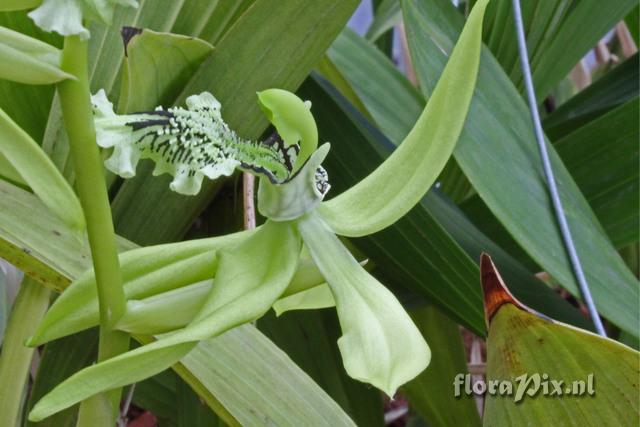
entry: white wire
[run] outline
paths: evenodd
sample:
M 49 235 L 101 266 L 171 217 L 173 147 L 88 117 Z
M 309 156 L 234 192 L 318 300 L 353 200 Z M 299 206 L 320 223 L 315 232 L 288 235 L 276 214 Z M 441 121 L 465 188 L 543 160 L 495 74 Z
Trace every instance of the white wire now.
M 584 302 L 587 307 L 597 333 L 602 336 L 607 336 L 595 306 L 582 266 L 575 247 L 560 198 L 547 150 L 537 106 L 536 97 L 531 74 L 525 37 L 520 4 L 520 0 L 513 0 L 513 11 L 522 71 L 535 135 L 542 160 L 544 171 L 556 217 L 567 252 Z

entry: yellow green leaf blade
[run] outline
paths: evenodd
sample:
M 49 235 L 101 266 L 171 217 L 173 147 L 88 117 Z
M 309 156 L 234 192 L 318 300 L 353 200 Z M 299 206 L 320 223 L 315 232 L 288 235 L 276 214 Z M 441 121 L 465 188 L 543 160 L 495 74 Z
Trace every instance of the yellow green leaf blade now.
M 47 207 L 72 228 L 78 230 L 84 229 L 84 215 L 79 201 L 71 187 L 58 170 L 50 159 L 36 142 L 9 117 L 4 111 L 0 109 L 0 152 L 10 163 Z
M 165 105 L 173 101 L 189 77 L 213 50 L 213 46 L 200 39 L 176 34 L 155 32 L 150 30 L 125 27 L 123 34 L 124 41 L 126 46 L 125 50 L 124 67 L 122 74 L 123 81 L 118 106 L 118 112 L 125 113 L 151 110 L 158 105 Z
M 638 386 L 640 375 L 640 353 L 613 340 L 543 317 L 524 306 L 511 296 L 490 259 L 484 255 L 482 262 L 482 274 L 485 297 L 485 309 L 489 326 L 487 345 L 487 384 L 495 383 L 495 390 L 504 389 L 503 395 L 487 392 L 485 399 L 484 426 L 533 425 L 599 426 L 608 425 L 638 425 L 640 421 L 640 397 Z
M 398 149 L 370 175 L 358 184 L 319 207 L 323 216 L 337 234 L 354 237 L 370 234 L 389 226 L 405 214 L 419 201 L 436 179 L 452 153 L 463 127 L 474 89 L 479 65 L 483 14 L 488 0 L 482 0 L 476 4 L 433 94 L 415 125 Z

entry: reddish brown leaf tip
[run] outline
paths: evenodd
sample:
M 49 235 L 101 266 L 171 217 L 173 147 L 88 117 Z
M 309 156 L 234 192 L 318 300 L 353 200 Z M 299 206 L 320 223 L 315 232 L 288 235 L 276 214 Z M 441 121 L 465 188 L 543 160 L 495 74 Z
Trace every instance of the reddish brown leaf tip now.
M 513 296 L 508 289 L 491 258 L 488 254 L 482 252 L 480 263 L 481 280 L 484 299 L 485 320 L 488 328 L 491 320 L 500 307 L 504 304 L 510 303 L 528 312 L 533 312 L 529 308 L 524 305 Z

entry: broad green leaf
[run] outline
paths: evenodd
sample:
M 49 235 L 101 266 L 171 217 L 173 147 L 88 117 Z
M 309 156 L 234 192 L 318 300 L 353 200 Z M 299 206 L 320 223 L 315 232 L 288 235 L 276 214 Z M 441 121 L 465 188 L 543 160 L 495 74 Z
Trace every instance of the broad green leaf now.
M 256 0 L 218 42 L 214 51 L 204 62 L 175 103 L 180 103 L 191 94 L 209 91 L 222 103 L 222 117 L 240 136 L 249 139 L 258 139 L 268 124 L 257 102 L 255 92 L 274 87 L 292 91 L 299 85 L 324 53 L 331 41 L 344 25 L 358 4 L 357 0 L 324 0 L 312 2 Z M 151 168 L 147 167 L 135 178 L 124 183 L 113 202 L 114 216 L 118 233 L 141 243 L 159 243 L 177 239 L 185 233 L 194 220 L 208 204 L 219 188 L 221 182 L 205 184 L 199 196 L 186 198 L 171 193 L 164 178 L 151 176 Z M 290 61 L 291 52 L 297 52 L 295 61 Z
M 83 212 L 80 203 L 73 190 L 38 144 L 9 117 L 4 111 L 0 109 L 0 152 L 11 164 L 24 180 L 41 199 L 50 210 L 75 230 L 82 231 L 85 225 Z
M 220 38 L 224 35 L 229 28 L 256 0 L 242 0 L 230 2 L 226 1 L 195 0 L 183 3 L 180 13 L 172 27 L 170 32 L 181 34 L 196 36 L 210 43 L 215 45 Z
M 199 39 L 190 37 L 167 33 L 160 33 L 149 30 L 128 28 L 124 40 L 126 44 L 118 111 L 122 113 L 126 113 L 152 110 L 159 105 L 165 105 L 172 102 L 190 76 L 213 50 L 213 46 Z
M 424 109 L 425 102 L 422 96 L 385 55 L 371 44 L 351 30 L 345 29 L 332 45 L 328 52 L 328 56 L 352 87 L 354 91 L 364 104 L 379 128 L 393 141 L 400 143 L 407 135 Z M 382 90 L 374 90 L 379 86 Z
M 371 24 L 367 30 L 366 37 L 369 41 L 375 41 L 396 25 L 402 23 L 402 11 L 400 5 L 400 0 L 383 0 L 376 9 L 374 18 Z
M 399 386 L 414 378 L 428 365 L 430 358 L 430 350 L 418 330 L 393 294 L 367 272 L 363 268 L 348 251 L 318 213 L 311 212 L 297 222 L 297 226 L 312 257 L 328 284 L 334 297 L 343 334 L 338 342 L 345 369 L 352 378 L 374 385 L 392 397 Z
M 24 181 L 24 179 L 18 172 L 15 168 L 0 151 L 0 178 L 9 180 L 16 184 L 26 187 L 29 185 Z
M 505 381 L 512 385 L 511 394 L 502 396 L 489 393 L 485 394 L 484 426 L 528 425 L 602 426 L 612 423 L 619 425 L 637 425 L 640 421 L 638 382 L 640 371 L 638 362 L 640 355 L 637 351 L 610 339 L 542 317 L 513 299 L 490 259 L 485 256 L 482 262 L 482 278 L 489 331 L 487 343 L 487 383 L 494 381 Z M 551 381 L 560 381 L 558 390 Z
M 0 78 L 20 83 L 37 85 L 54 83 L 74 77 L 60 70 L 60 50 L 37 39 L 22 34 L 5 27 L 0 27 Z
M 378 390 L 366 384 L 361 383 L 349 377 L 344 369 L 337 342 L 341 333 L 339 322 L 335 310 L 315 310 L 292 312 L 276 318 L 271 312 L 258 320 L 258 328 L 291 358 L 305 372 L 336 401 L 358 426 L 376 427 L 384 425 L 384 412 L 382 396 Z
M 541 267 L 575 295 L 579 293 L 549 201 L 547 189 L 534 139 L 529 113 L 523 100 L 486 49 L 483 53 L 476 91 L 465 128 L 455 152 L 456 159 L 480 196 L 514 238 Z M 639 308 L 633 302 L 640 298 L 636 281 L 610 243 L 586 201 L 553 148 L 549 147 L 552 166 L 577 249 L 580 256 L 599 311 L 611 321 L 625 330 L 637 334 L 636 323 Z M 436 75 L 437 71 L 418 60 L 426 55 L 445 56 L 439 49 L 423 50 L 428 47 L 422 42 L 430 36 L 422 30 L 426 26 L 460 28 L 461 22 L 434 21 L 427 7 L 452 8 L 450 4 L 437 2 L 421 3 L 409 1 L 404 3 L 409 42 L 418 76 Z
M 40 420 L 97 393 L 136 382 L 158 373 L 176 363 L 190 352 L 199 341 L 209 339 L 235 327 L 256 319 L 265 313 L 276 299 L 283 293 L 294 274 L 301 242 L 290 224 L 269 222 L 237 247 L 220 253 L 220 264 L 216 277 L 216 283 L 195 320 L 184 329 L 164 336 L 159 340 L 84 369 L 66 380 L 39 401 L 29 414 L 29 419 L 36 421 Z M 247 270 L 246 264 L 261 267 Z
M 0 6 L 0 11 L 13 11 L 26 9 L 30 9 L 37 6 L 42 3 L 42 0 L 4 0 Z
M 314 71 L 330 82 L 334 86 L 348 99 L 350 103 L 357 107 L 361 112 L 364 115 L 371 121 L 371 117 L 366 108 L 360 99 L 344 76 L 329 57 L 326 54 L 319 63 L 315 67 Z M 332 45 L 333 46 L 341 37 L 340 35 Z
M 34 349 L 28 348 L 23 345 L 25 338 L 32 333 L 36 325 L 46 310 L 49 303 L 50 291 L 43 287 L 33 279 L 26 276 L 21 285 L 10 315 L 0 355 L 0 381 L 3 385 L 0 389 L 0 425 L 7 426 L 19 425 L 22 415 L 22 397 L 28 382 L 29 373 Z
M 391 225 L 410 210 L 420 199 L 433 183 L 451 155 L 463 126 L 475 84 L 475 78 L 478 69 L 483 15 L 487 2 L 482 0 L 476 5 L 430 100 L 411 131 L 397 150 L 375 171 L 349 190 L 323 204 L 319 209 L 333 230 L 339 234 L 353 237 L 367 235 Z
M 640 44 L 640 6 L 637 5 L 634 9 L 631 10 L 624 20 L 631 34 L 634 41 L 635 41 L 636 45 Z
M 276 425 L 290 426 L 311 425 L 356 426 L 353 422 L 327 394 L 281 350 L 255 328 L 249 325 L 244 325 L 211 340 L 203 341 L 180 362 L 196 377 L 195 382 L 206 382 L 208 388 L 233 415 L 240 425 L 263 425 L 266 419 Z
M 563 104 L 544 119 L 543 124 L 546 133 L 554 141 L 564 136 L 591 121 L 632 99 L 637 98 L 640 92 L 638 54 L 636 53 Z
M 480 419 L 474 402 L 471 397 L 456 397 L 452 392 L 452 380 L 458 375 L 463 375 L 467 373 L 466 357 L 458 325 L 445 316 L 431 304 L 423 308 L 411 311 L 411 316 L 425 338 L 430 343 L 432 350 L 432 360 L 430 366 L 416 378 L 403 386 L 402 391 L 407 398 L 412 409 L 416 411 L 431 425 L 456 427 L 461 426 L 480 426 Z
M 150 411 L 158 419 L 158 425 L 176 427 L 178 424 L 179 413 L 184 409 L 183 399 L 179 399 L 176 392 L 179 384 L 182 380 L 175 372 L 168 370 L 136 384 L 132 401 L 135 406 Z M 184 399 L 190 401 L 192 395 L 195 400 L 199 398 L 189 387 L 180 387 L 181 394 L 184 394 Z M 213 421 L 216 417 L 209 410 L 209 415 Z
M 332 400 L 277 347 L 251 326 L 244 326 L 235 329 L 215 339 L 200 342 L 191 353 L 173 368 L 228 425 L 236 425 L 239 419 L 244 424 L 255 424 L 266 418 L 277 420 L 281 424 L 311 421 L 320 424 L 327 421 L 334 425 L 354 425 Z M 50 215 L 40 201 L 31 194 L 0 181 L 0 255 L 38 279 L 60 290 L 67 286 L 71 278 L 77 278 L 90 264 L 88 244 L 77 240 L 64 224 Z M 120 250 L 132 249 L 135 245 L 123 239 L 119 239 Z M 273 389 L 292 389 L 292 393 L 284 395 L 273 395 Z
M 531 307 L 549 316 L 581 328 L 592 329 L 593 325 L 584 315 L 545 283 L 538 279 L 526 268 L 515 259 L 512 254 L 480 232 L 465 215 L 460 208 L 437 192 L 431 191 L 423 201 L 423 205 L 474 261 L 479 259 L 483 252 L 489 253 L 503 272 L 504 276 L 513 283 L 512 290 L 514 295 Z
M 631 9 L 636 3 L 632 0 L 617 1 L 615 5 L 607 5 L 597 0 L 570 1 L 564 0 L 532 0 L 521 3 L 521 10 L 526 36 L 526 40 L 538 100 L 541 102 L 558 83 L 568 75 L 570 71 Z M 517 40 L 513 18 L 512 2 L 507 1 L 493 1 L 488 8 L 486 28 L 483 39 L 490 50 L 519 90 L 523 91 L 523 83 L 518 56 Z
M 533 77 L 536 90 L 537 99 L 543 100 L 552 88 L 565 77 L 578 61 L 638 3 L 634 0 L 621 0 L 610 4 L 597 0 L 584 0 L 576 2 L 571 2 L 551 42 L 539 50 L 533 58 Z M 536 4 L 544 4 L 546 0 L 537 0 Z M 556 0 L 556 3 L 565 3 L 560 0 Z
M 185 383 L 181 381 L 177 385 L 177 404 L 178 408 L 177 421 L 179 426 L 186 427 L 225 427 L 224 423 L 214 415 L 211 411 Z
M 559 140 L 554 145 L 582 192 L 585 196 L 615 247 L 621 248 L 639 240 L 639 167 L 639 145 L 640 136 L 638 128 L 639 104 L 637 97 L 583 126 Z

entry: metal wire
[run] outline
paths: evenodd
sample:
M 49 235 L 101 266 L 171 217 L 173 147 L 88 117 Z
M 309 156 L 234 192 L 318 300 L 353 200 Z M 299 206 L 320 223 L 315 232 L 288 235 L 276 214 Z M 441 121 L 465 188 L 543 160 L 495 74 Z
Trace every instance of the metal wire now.
M 560 198 L 547 150 L 538 110 L 535 92 L 529 62 L 520 4 L 520 0 L 513 0 L 513 12 L 516 29 L 520 61 L 535 135 L 541 156 L 546 179 L 555 214 L 568 255 L 584 302 L 587 307 L 597 333 L 602 336 L 607 336 L 595 306 L 582 266 L 575 247 Z

